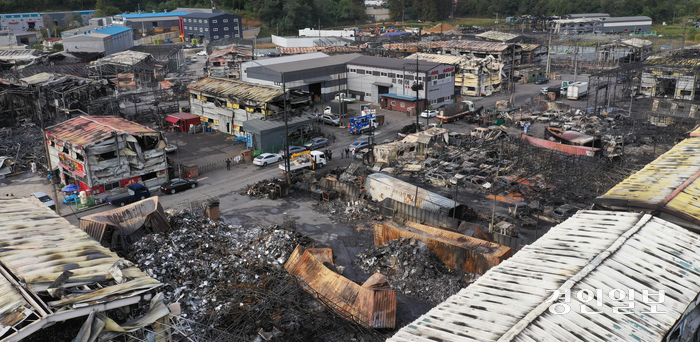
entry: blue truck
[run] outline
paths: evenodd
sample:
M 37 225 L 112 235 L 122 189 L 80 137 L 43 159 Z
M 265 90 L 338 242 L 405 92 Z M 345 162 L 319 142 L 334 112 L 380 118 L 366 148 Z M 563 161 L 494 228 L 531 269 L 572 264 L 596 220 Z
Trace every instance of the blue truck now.
M 375 113 L 352 118 L 349 119 L 348 129 L 350 133 L 355 134 L 360 134 L 368 131 L 372 128 L 377 128 L 378 124 Z
M 143 185 L 138 183 L 127 185 L 127 192 L 122 194 L 106 197 L 105 201 L 113 205 L 118 206 L 124 206 L 127 204 L 135 202 L 139 200 L 145 199 L 151 197 L 150 191 Z

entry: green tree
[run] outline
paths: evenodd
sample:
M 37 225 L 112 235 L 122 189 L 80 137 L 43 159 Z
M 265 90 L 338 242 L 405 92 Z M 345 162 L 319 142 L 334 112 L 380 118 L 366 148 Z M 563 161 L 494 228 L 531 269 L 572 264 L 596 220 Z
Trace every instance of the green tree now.
M 110 16 L 117 15 L 123 13 L 120 9 L 114 6 L 106 6 L 104 10 L 105 16 Z
M 78 13 L 74 13 L 73 12 L 72 21 L 78 23 L 79 25 L 77 26 L 82 26 L 83 24 L 83 20 L 82 16 Z
M 56 43 L 58 44 L 54 44 L 52 48 L 52 52 L 57 52 L 64 51 L 64 47 L 63 44 Z

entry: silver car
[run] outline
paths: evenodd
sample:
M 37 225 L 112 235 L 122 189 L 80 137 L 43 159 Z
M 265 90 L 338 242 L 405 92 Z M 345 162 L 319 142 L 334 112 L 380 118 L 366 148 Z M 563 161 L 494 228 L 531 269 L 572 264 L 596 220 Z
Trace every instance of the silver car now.
M 324 114 L 323 114 L 321 118 L 322 122 L 325 124 L 335 125 L 336 126 L 340 124 L 340 118 L 334 115 Z
M 305 147 L 309 150 L 315 150 L 315 149 L 328 146 L 329 142 L 328 139 L 324 138 L 314 138 L 304 144 L 304 148 Z

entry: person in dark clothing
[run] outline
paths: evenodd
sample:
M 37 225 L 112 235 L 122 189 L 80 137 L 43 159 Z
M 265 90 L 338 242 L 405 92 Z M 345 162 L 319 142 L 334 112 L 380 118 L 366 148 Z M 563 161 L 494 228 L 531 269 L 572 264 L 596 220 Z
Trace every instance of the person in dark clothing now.
M 331 161 L 332 161 L 332 150 L 330 149 L 328 149 L 328 160 Z
M 227 158 L 226 160 L 226 164 L 227 170 L 230 170 L 231 165 L 231 161 L 230 158 Z

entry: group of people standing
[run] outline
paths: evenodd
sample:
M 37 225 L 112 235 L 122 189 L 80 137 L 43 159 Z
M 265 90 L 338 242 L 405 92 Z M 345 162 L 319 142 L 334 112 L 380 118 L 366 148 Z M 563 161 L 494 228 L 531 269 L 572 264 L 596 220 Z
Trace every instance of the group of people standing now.
M 349 158 L 352 156 L 353 161 L 355 157 L 355 150 L 350 150 L 349 146 L 344 148 L 341 148 L 340 151 L 341 159 L 346 158 L 350 159 Z M 332 149 L 328 148 L 327 147 L 324 151 L 324 155 L 328 161 L 332 161 Z

